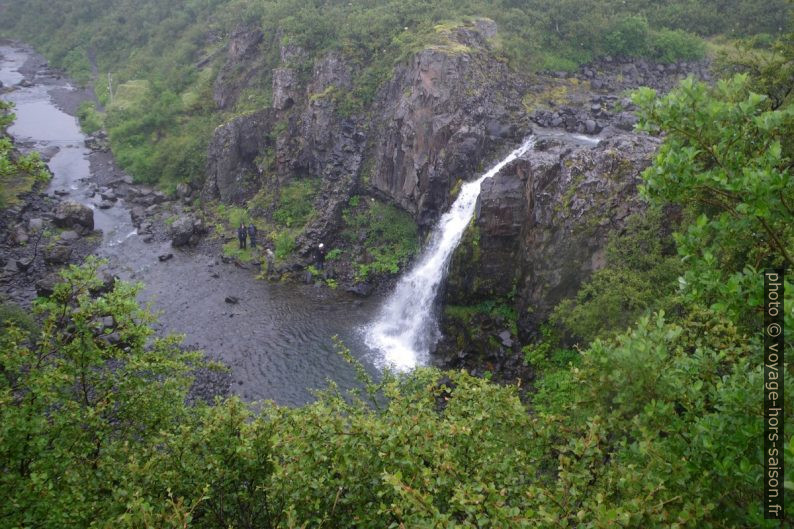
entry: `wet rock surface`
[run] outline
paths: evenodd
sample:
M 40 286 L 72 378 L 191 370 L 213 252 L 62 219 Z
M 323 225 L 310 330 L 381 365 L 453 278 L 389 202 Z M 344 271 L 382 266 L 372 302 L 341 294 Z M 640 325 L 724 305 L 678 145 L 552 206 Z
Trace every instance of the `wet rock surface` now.
M 645 207 L 637 192 L 641 172 L 649 165 L 658 147 L 658 139 L 632 134 L 623 134 L 604 139 L 596 147 L 577 145 L 564 137 L 540 140 L 534 149 L 511 164 L 489 182 L 484 183 L 474 221 L 454 256 L 444 296 L 444 304 L 470 307 L 486 301 L 503 300 L 518 317 L 515 331 L 505 331 L 506 319 L 494 314 L 475 314 L 467 320 L 446 316 L 442 320 L 445 337 L 436 351 L 436 361 L 442 366 L 479 368 L 488 366 L 507 378 L 532 379 L 531 369 L 524 365 L 519 345 L 535 339 L 551 311 L 560 301 L 575 294 L 584 280 L 605 264 L 604 254 L 609 234 L 621 229 L 630 214 L 642 211 Z
M 632 90 L 642 86 L 648 86 L 660 92 L 667 92 L 688 76 L 704 81 L 712 81 L 708 61 L 680 62 L 669 64 L 661 64 L 641 59 L 614 59 L 608 57 L 597 62 L 584 65 L 574 72 L 547 73 L 530 90 L 525 101 L 531 102 L 531 116 L 534 123 L 543 127 L 563 129 L 570 133 L 597 134 L 606 129 L 618 129 L 625 132 L 631 131 L 636 121 L 633 114 L 634 106 L 627 94 Z
M 67 200 L 58 205 L 55 211 L 53 221 L 56 226 L 63 228 L 73 228 L 83 231 L 87 230 L 90 231 L 94 229 L 94 215 L 91 208 L 72 200 Z
M 202 191 L 202 196 L 207 199 L 218 198 L 224 202 L 237 203 L 249 198 L 258 190 L 258 178 L 261 172 L 256 165 L 256 159 L 265 148 L 272 145 L 267 135 L 275 122 L 273 110 L 267 109 L 236 118 L 216 129 L 208 149 L 207 168 L 207 175 Z
M 342 212 L 353 194 L 376 197 L 406 210 L 425 231 L 452 202 L 457 184 L 483 172 L 488 162 L 515 147 L 534 125 L 574 134 L 598 135 L 604 141 L 595 149 L 551 139 L 483 185 L 475 221 L 454 258 L 444 303 L 465 305 L 508 296 L 519 318 L 517 330 L 495 318 L 476 316 L 469 327 L 443 320 L 448 340 L 440 345 L 437 357 L 442 365 L 465 365 L 477 372 L 490 370 L 531 379 L 517 349 L 533 337 L 550 310 L 603 263 L 603 246 L 609 231 L 619 229 L 627 215 L 641 207 L 636 197 L 637 176 L 657 148 L 654 140 L 630 134 L 636 119 L 625 91 L 646 84 L 665 92 L 687 74 L 709 81 L 707 63 L 654 64 L 646 61 L 606 58 L 572 73 L 550 72 L 530 77 L 512 71 L 496 58 L 491 39 L 499 33 L 494 22 L 482 18 L 448 30 L 439 44 L 425 48 L 395 68 L 370 107 L 360 112 L 340 111 L 340 95 L 351 90 L 357 67 L 335 52 L 311 59 L 298 45 L 281 46 L 280 61 L 263 87 L 264 47 L 281 35 L 263 35 L 256 26 L 239 26 L 217 56 L 220 69 L 212 95 L 219 109 L 232 109 L 245 90 L 272 90 L 272 107 L 239 115 L 216 129 L 208 149 L 206 178 L 200 190 L 182 184 L 172 198 L 136 184 L 115 167 L 100 135 L 89 139 L 97 216 L 123 202 L 146 258 L 157 264 L 159 255 L 174 255 L 154 269 L 119 251 L 118 261 L 130 260 L 129 275 L 154 284 L 148 290 L 167 297 L 173 288 L 187 289 L 191 300 L 213 314 L 207 319 L 182 300 L 167 299 L 165 321 L 172 328 L 185 330 L 183 313 L 191 313 L 190 329 L 197 344 L 239 348 L 232 361 L 256 371 L 257 347 L 238 337 L 248 329 L 262 342 L 261 322 L 248 312 L 252 297 L 234 288 L 260 269 L 269 278 L 290 277 L 316 283 L 306 271 L 318 242 L 341 244 Z M 240 205 L 262 189 L 275 198 L 283 187 L 311 175 L 319 182 L 311 221 L 296 240 L 298 258 L 278 264 L 265 253 L 256 264 L 230 259 L 206 269 L 191 260 L 219 254 L 223 241 L 203 238 L 199 211 L 189 206 L 197 196 Z M 383 289 L 385 284 L 357 283 L 331 265 L 322 279 L 349 278 L 340 288 L 361 297 Z M 31 240 L 30 218 L 14 218 L 9 240 Z M 262 396 L 239 371 L 231 378 L 241 394 Z M 193 298 L 197 277 L 206 282 L 204 296 Z M 193 280 L 168 276 L 177 265 Z M 18 270 L 25 262 L 8 260 L 7 269 Z M 274 202 L 257 213 L 272 216 Z M 215 56 L 202 59 L 200 68 L 215 61 Z M 74 96 L 64 95 L 64 105 L 73 105 Z M 217 331 L 219 320 L 234 322 Z M 52 216 L 32 212 L 47 223 Z M 311 73 L 300 67 L 311 63 Z M 215 326 L 215 335 L 204 328 Z
M 453 30 L 448 37 L 455 50 L 429 48 L 415 55 L 408 65 L 397 68 L 392 79 L 379 93 L 375 114 L 379 118 L 374 133 L 377 143 L 375 149 L 375 165 L 371 180 L 372 186 L 415 216 L 421 226 L 429 227 L 451 203 L 450 191 L 458 180 L 469 180 L 480 170 L 482 161 L 518 143 L 527 131 L 525 116 L 520 103 L 525 81 L 511 72 L 506 65 L 494 59 L 488 38 L 494 31 L 492 21 L 481 21 L 482 27 L 463 27 Z

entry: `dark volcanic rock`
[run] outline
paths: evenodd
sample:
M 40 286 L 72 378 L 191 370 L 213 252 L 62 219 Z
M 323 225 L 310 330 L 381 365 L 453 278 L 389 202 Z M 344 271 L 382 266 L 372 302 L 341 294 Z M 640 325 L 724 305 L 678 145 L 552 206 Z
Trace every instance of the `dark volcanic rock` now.
M 256 166 L 255 161 L 257 157 L 270 143 L 268 135 L 274 121 L 274 114 L 272 108 L 239 117 L 217 128 L 214 133 L 208 149 L 207 175 L 202 193 L 204 197 L 209 199 L 218 198 L 225 202 L 240 202 L 250 197 L 258 188 L 260 171 Z
M 371 185 L 414 215 L 422 226 L 429 226 L 450 203 L 450 191 L 458 179 L 467 180 L 477 172 L 484 157 L 491 156 L 506 143 L 512 145 L 529 131 L 522 125 L 523 115 L 520 102 L 521 80 L 512 74 L 504 63 L 494 60 L 487 37 L 493 33 L 493 22 L 482 21 L 482 31 L 474 27 L 459 27 L 449 32 L 450 49 L 442 46 L 421 51 L 405 66 L 398 67 L 392 80 L 381 89 L 375 114 L 377 118 L 375 168 L 371 176 Z
M 195 242 L 194 236 L 200 232 L 200 223 L 193 217 L 189 215 L 183 215 L 173 222 L 170 229 L 170 235 L 172 239 L 172 246 L 177 247 L 185 246 Z
M 550 312 L 560 301 L 575 294 L 581 284 L 594 271 L 604 266 L 604 254 L 608 236 L 611 232 L 621 229 L 629 215 L 643 210 L 645 206 L 637 194 L 637 184 L 641 181 L 640 174 L 650 163 L 658 147 L 658 140 L 647 136 L 625 135 L 606 139 L 594 149 L 579 149 L 567 154 L 565 149 L 553 149 L 526 157 L 518 163 L 517 171 L 527 182 L 527 203 L 532 206 L 520 245 L 523 250 L 519 256 L 520 270 L 516 307 L 523 339 L 536 334 Z
M 345 290 L 348 292 L 361 297 L 367 297 L 372 293 L 373 289 L 373 285 L 369 283 L 364 282 L 360 282 L 355 284 Z
M 62 243 L 58 243 L 44 249 L 43 253 L 45 263 L 52 265 L 60 265 L 68 263 L 72 253 L 72 247 L 67 244 Z
M 519 337 L 524 343 L 534 336 L 553 308 L 562 300 L 574 294 L 591 273 L 604 265 L 604 253 L 609 234 L 623 226 L 627 217 L 645 207 L 636 190 L 641 171 L 648 166 L 658 146 L 658 140 L 647 136 L 623 135 L 604 140 L 596 148 L 578 147 L 554 140 L 546 140 L 483 185 L 473 226 L 468 229 L 462 244 L 454 253 L 444 303 L 470 305 L 515 294 L 515 310 L 519 317 Z
M 140 206 L 135 206 L 130 210 L 130 214 L 131 220 L 134 226 L 139 227 L 143 221 L 146 216 L 146 212 L 144 208 Z
M 273 70 L 273 108 L 280 110 L 286 110 L 293 106 L 299 97 L 299 82 L 296 72 L 290 68 L 278 68 Z
M 214 83 L 213 98 L 220 109 L 230 109 L 237 100 L 242 89 L 246 87 L 251 79 L 258 73 L 259 69 L 256 60 L 264 35 L 257 26 L 239 26 L 231 35 L 227 51 L 226 61 Z
M 36 281 L 35 286 L 36 292 L 38 296 L 47 297 L 51 295 L 54 291 L 55 285 L 62 281 L 60 275 L 56 272 L 50 272 Z

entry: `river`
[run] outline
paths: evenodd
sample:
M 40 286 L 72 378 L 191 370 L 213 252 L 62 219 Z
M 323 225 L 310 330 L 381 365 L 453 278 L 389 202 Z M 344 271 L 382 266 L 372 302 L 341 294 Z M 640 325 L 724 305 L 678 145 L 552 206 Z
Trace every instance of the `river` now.
M 267 399 L 286 405 L 300 405 L 313 400 L 312 389 L 325 388 L 329 379 L 345 389 L 356 385 L 354 371 L 335 350 L 332 337 L 337 335 L 371 373 L 377 374 L 382 357 L 365 345 L 362 329 L 368 323 L 381 300 L 376 297 L 361 300 L 339 291 L 311 286 L 274 284 L 254 279 L 251 272 L 221 262 L 216 256 L 173 249 L 168 242 L 144 243 L 133 227 L 127 206 L 121 200 L 108 210 L 98 209 L 91 195 L 97 173 L 103 169 L 84 145 L 85 138 L 74 116 L 65 112 L 57 103 L 64 93 L 78 91 L 67 80 L 59 78 L 43 67 L 43 60 L 27 47 L 7 44 L 0 45 L 0 82 L 12 87 L 26 78 L 34 86 L 20 87 L 2 97 L 15 103 L 16 123 L 8 130 L 17 143 L 42 151 L 56 152 L 48 163 L 54 177 L 46 192 L 69 191 L 70 197 L 94 208 L 96 228 L 103 230 L 103 240 L 96 253 L 108 260 L 111 271 L 126 280 L 141 281 L 144 286 L 140 298 L 160 313 L 159 329 L 164 332 L 184 334 L 186 345 L 203 350 L 227 364 L 231 371 L 231 391 L 249 401 Z M 175 256 L 167 262 L 159 262 L 158 255 L 171 252 Z M 239 303 L 231 305 L 224 301 L 227 296 L 237 296 Z

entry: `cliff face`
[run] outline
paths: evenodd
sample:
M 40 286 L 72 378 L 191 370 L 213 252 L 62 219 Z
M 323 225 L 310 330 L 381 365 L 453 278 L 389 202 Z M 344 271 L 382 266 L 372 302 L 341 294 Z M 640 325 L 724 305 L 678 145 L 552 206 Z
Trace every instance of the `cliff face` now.
M 517 317 L 517 328 L 509 329 L 506 322 L 484 316 L 465 321 L 446 312 L 442 324 L 447 339 L 438 347 L 439 362 L 446 365 L 481 365 L 489 362 L 504 372 L 508 361 L 514 368 L 518 358 L 517 344 L 532 341 L 556 304 L 575 293 L 592 272 L 604 266 L 604 253 L 609 233 L 622 229 L 628 216 L 645 208 L 636 191 L 641 172 L 649 165 L 659 143 L 654 138 L 623 133 L 604 140 L 596 147 L 577 145 L 572 138 L 540 140 L 535 149 L 514 162 L 499 174 L 484 183 L 475 216 L 463 242 L 454 255 L 444 299 L 445 305 L 470 307 L 489 300 L 504 303 Z
M 370 177 L 370 185 L 413 214 L 421 225 L 429 226 L 450 203 L 450 191 L 458 179 L 467 180 L 477 172 L 484 158 L 492 156 L 496 149 L 519 142 L 526 129 L 526 120 L 521 107 L 522 80 L 510 72 L 505 64 L 494 59 L 487 37 L 494 34 L 497 28 L 491 23 L 482 23 L 477 27 L 455 29 L 447 37 L 451 44 L 427 49 L 414 56 L 409 64 L 398 68 L 392 80 L 381 91 L 375 114 L 378 120 L 373 135 L 376 141 L 374 170 Z
M 370 108 L 358 115 L 342 116 L 339 111 L 340 96 L 351 90 L 354 68 L 336 51 L 315 59 L 310 75 L 299 74 L 307 56 L 298 46 L 281 47 L 278 67 L 272 70 L 272 107 L 235 118 L 216 130 L 210 143 L 204 197 L 242 203 L 263 186 L 280 186 L 298 178 L 312 177 L 321 180 L 313 218 L 297 241 L 299 252 L 305 254 L 316 241 L 329 238 L 339 229 L 341 210 L 353 192 L 373 195 L 408 211 L 420 226 L 428 228 L 450 203 L 450 192 L 457 182 L 472 178 L 481 168 L 483 160 L 518 142 L 527 130 L 528 118 L 520 102 L 525 82 L 496 57 L 488 40 L 497 32 L 493 21 L 484 20 L 445 31 L 438 38 L 439 43 L 417 53 L 406 63 L 395 68 L 392 78 L 380 88 Z M 266 38 L 252 28 L 239 28 L 230 38 L 226 60 L 215 83 L 215 100 L 219 108 L 227 108 L 260 73 Z
M 488 365 L 509 370 L 521 364 L 519 346 L 535 337 L 554 306 L 575 292 L 591 273 L 604 265 L 604 249 L 609 232 L 622 229 L 626 218 L 643 207 L 635 192 L 640 172 L 649 164 L 658 142 L 630 132 L 634 122 L 632 102 L 612 92 L 647 83 L 664 90 L 689 73 L 705 78 L 709 75 L 704 65 L 682 63 L 661 67 L 638 61 L 606 61 L 575 72 L 528 76 L 511 71 L 491 46 L 497 28 L 492 21 L 484 20 L 440 31 L 437 40 L 394 69 L 390 79 L 381 86 L 371 106 L 354 115 L 340 113 L 342 97 L 353 89 L 357 68 L 335 51 L 315 59 L 307 69 L 307 54 L 297 46 L 281 46 L 270 80 L 271 108 L 243 115 L 218 128 L 210 145 L 205 197 L 241 203 L 262 188 L 277 194 L 282 186 L 309 176 L 319 181 L 312 218 L 296 240 L 298 253 L 307 261 L 318 241 L 341 240 L 342 212 L 353 194 L 377 198 L 409 212 L 419 226 L 428 229 L 453 200 L 456 185 L 473 177 L 531 133 L 531 123 L 570 133 L 600 133 L 603 140 L 598 146 L 586 145 L 571 135 L 540 140 L 534 149 L 483 184 L 474 220 L 454 256 L 443 300 L 444 307 L 490 307 L 491 313 L 466 320 L 447 311 L 441 323 L 446 337 L 438 349 L 439 362 L 446 365 Z M 243 28 L 231 37 L 226 64 L 216 82 L 216 103 L 222 108 L 239 95 L 241 87 L 224 87 L 225 80 L 235 78 L 247 89 L 257 78 L 268 37 Z
M 240 202 L 254 194 L 258 188 L 261 170 L 256 164 L 257 157 L 267 148 L 273 144 L 267 136 L 274 123 L 275 115 L 272 109 L 267 109 L 237 118 L 217 128 L 208 149 L 206 177 L 202 191 L 203 198 L 218 198 L 225 202 Z

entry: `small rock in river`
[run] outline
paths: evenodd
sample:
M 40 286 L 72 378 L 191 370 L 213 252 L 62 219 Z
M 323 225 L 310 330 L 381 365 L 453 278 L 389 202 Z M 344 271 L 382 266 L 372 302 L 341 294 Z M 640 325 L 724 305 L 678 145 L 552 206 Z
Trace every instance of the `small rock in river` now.
M 227 303 L 232 304 L 236 304 L 239 302 L 239 298 L 238 298 L 234 296 L 227 296 L 224 301 Z M 231 314 L 230 317 L 232 316 Z
M 168 254 L 163 254 L 158 256 L 158 258 L 160 262 L 164 262 L 172 258 L 174 254 L 170 253 L 166 253 Z

